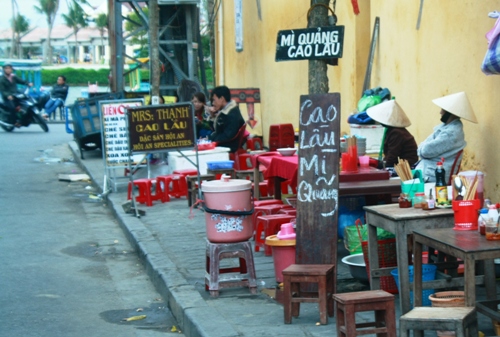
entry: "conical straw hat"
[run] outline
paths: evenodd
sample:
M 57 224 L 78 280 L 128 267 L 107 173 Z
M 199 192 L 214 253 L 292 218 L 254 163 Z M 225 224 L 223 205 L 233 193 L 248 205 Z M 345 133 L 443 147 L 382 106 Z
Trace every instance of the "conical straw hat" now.
M 458 117 L 463 118 L 474 123 L 477 123 L 477 120 L 471 105 L 469 101 L 465 92 L 456 93 L 432 100 L 432 102 L 441 108 L 445 110 Z
M 388 126 L 397 127 L 407 127 L 411 125 L 411 122 L 402 109 L 395 100 L 388 100 L 367 109 L 367 113 L 369 117 L 380 123 Z

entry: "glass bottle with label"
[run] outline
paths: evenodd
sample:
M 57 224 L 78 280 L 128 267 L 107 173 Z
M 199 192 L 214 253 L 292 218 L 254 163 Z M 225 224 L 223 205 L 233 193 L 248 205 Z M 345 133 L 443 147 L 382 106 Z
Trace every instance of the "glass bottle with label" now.
M 443 167 L 442 162 L 438 162 L 435 171 L 436 184 L 435 185 L 436 199 L 436 203 L 439 205 L 444 205 L 448 203 L 448 194 L 447 185 L 445 179 L 445 171 Z

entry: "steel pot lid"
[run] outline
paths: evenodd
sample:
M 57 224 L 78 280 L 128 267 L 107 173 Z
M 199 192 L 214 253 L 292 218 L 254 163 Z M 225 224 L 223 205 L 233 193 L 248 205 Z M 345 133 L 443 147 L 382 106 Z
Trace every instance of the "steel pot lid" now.
M 251 181 L 242 179 L 225 179 L 223 178 L 219 180 L 205 181 L 201 186 L 202 192 L 233 192 L 249 190 L 251 189 Z

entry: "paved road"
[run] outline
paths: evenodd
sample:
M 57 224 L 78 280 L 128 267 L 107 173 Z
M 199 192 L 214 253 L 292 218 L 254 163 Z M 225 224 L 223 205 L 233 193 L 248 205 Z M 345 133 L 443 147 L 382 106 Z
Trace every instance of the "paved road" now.
M 178 326 L 165 304 L 153 287 L 136 253 L 131 247 L 106 206 L 92 198 L 93 192 L 89 182 L 67 182 L 58 180 L 58 174 L 83 173 L 72 160 L 67 143 L 73 137 L 65 133 L 63 124 L 50 124 L 50 133 L 45 133 L 36 125 L 9 133 L 0 130 L 0 157 L 3 164 L 0 188 L 0 203 L 2 211 L 0 231 L 0 309 L 0 336 L 57 336 L 72 337 L 91 336 L 150 337 L 181 334 L 171 332 L 172 326 Z M 146 319 L 128 322 L 122 319 L 138 315 L 146 315 Z

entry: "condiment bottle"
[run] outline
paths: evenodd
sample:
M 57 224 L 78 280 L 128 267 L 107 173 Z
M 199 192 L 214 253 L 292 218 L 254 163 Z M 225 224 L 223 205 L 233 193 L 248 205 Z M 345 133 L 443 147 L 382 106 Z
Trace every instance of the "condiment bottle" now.
M 433 196 L 432 189 L 430 189 L 429 196 L 427 202 L 428 209 L 434 209 L 435 207 L 435 201 Z
M 421 192 L 417 193 L 415 193 L 413 200 L 413 204 L 414 208 L 423 208 L 422 205 L 422 203 L 426 202 L 425 197 L 425 193 Z
M 436 181 L 435 185 L 436 197 L 436 202 L 439 204 L 446 204 L 448 200 L 448 196 L 447 185 L 445 179 L 445 171 L 443 167 L 442 162 L 438 162 L 435 171 L 435 175 Z
M 487 215 L 490 220 L 494 223 L 498 223 L 499 215 L 499 213 L 497 209 L 495 204 L 493 204 L 489 206 Z
M 488 209 L 486 208 L 484 208 L 480 210 L 480 213 L 478 219 L 478 231 L 479 231 L 481 235 L 485 235 L 485 231 L 486 221 L 488 217 Z

